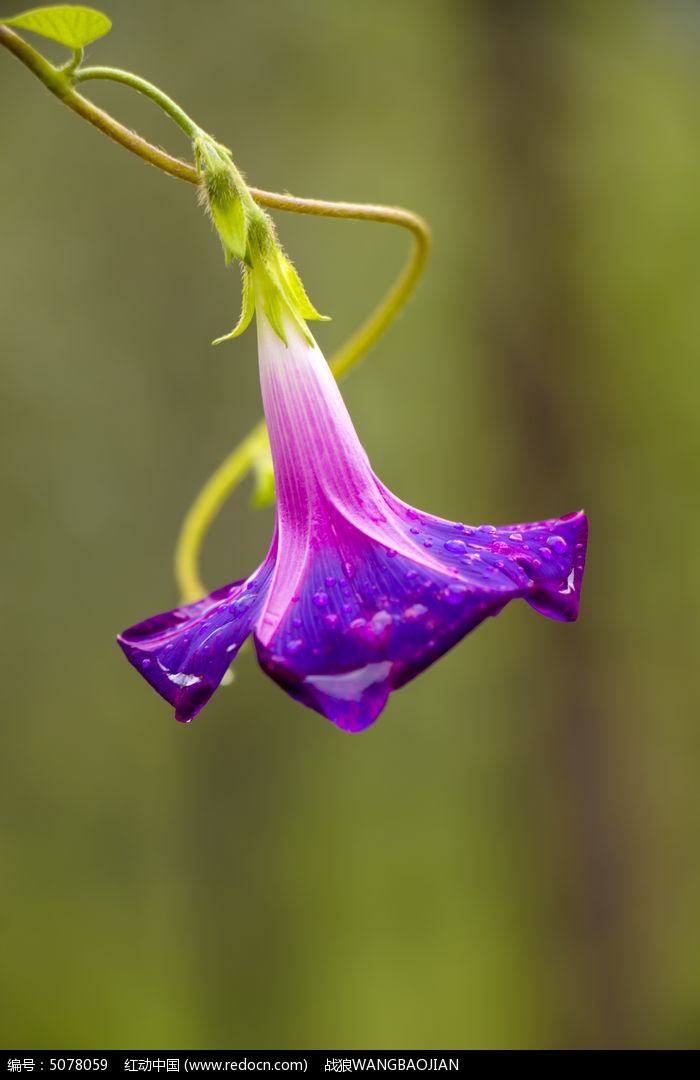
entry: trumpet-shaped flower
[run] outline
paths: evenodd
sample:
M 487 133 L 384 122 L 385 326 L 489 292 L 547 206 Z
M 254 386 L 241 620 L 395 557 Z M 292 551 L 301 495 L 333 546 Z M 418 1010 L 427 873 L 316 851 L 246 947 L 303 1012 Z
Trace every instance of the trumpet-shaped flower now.
M 398 500 L 374 475 L 333 377 L 317 345 L 284 301 L 276 305 L 273 316 L 257 294 L 260 377 L 277 490 L 276 523 L 270 548 L 263 562 L 249 577 L 219 589 L 200 600 L 146 620 L 124 632 L 118 640 L 128 659 L 158 692 L 174 706 L 177 720 L 190 722 L 212 696 L 245 639 L 252 633 L 260 665 L 287 693 L 348 731 L 360 731 L 375 721 L 391 694 L 421 672 L 485 619 L 498 613 L 511 600 L 520 598 L 548 617 L 570 621 L 576 619 L 586 551 L 587 521 L 583 513 L 523 525 L 470 527 L 425 514 Z

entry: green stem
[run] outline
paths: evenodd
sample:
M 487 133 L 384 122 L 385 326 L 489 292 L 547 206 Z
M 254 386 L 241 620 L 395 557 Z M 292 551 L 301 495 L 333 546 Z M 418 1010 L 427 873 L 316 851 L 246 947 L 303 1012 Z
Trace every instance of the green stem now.
M 56 68 L 9 27 L 0 24 L 0 44 L 5 47 L 32 71 L 51 92 L 81 117 L 128 150 L 168 174 L 197 185 L 201 182 L 197 172 L 191 165 L 160 150 L 119 122 L 75 90 L 73 83 L 74 73 Z
M 79 83 L 91 80 L 106 80 L 120 83 L 130 87 L 148 98 L 160 107 L 182 130 L 192 141 L 202 132 L 198 125 L 172 99 L 153 84 L 142 78 L 129 72 L 109 67 L 94 66 L 76 70 L 72 76 L 72 82 Z

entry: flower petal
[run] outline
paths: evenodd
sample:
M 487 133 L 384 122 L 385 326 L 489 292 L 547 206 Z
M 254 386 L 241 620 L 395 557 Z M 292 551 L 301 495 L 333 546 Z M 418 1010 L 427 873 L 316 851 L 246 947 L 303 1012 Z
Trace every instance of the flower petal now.
M 564 619 L 575 619 L 585 550 L 586 520 L 584 515 L 525 525 L 474 529 L 421 514 L 401 504 L 409 548 L 402 542 L 400 551 L 380 544 L 347 522 L 329 529 L 322 547 L 308 559 L 286 612 L 277 612 L 273 633 L 256 632 L 255 642 L 261 667 L 292 696 L 350 732 L 364 729 L 376 719 L 391 693 L 418 674 L 489 616 L 497 614 L 510 599 L 523 598 L 545 614 Z
M 189 723 L 207 702 L 219 685 L 228 667 L 252 629 L 265 597 L 273 563 L 269 558 L 250 578 L 229 585 L 196 602 L 150 618 L 119 634 L 118 641 L 128 659 L 155 689 L 160 694 L 175 707 L 177 720 Z

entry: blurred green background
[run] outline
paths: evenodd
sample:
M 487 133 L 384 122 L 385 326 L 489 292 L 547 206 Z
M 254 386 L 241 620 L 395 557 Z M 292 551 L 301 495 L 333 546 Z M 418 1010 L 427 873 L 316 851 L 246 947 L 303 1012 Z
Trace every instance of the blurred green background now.
M 10 54 L 0 54 L 0 321 L 2 349 L 2 785 L 0 913 L 0 1044 L 7 1048 L 322 1048 L 700 1047 L 699 711 L 700 485 L 700 7 L 689 0 L 509 3 L 486 0 L 260 0 L 105 2 L 114 30 L 89 49 L 89 61 L 126 67 L 156 82 L 231 149 L 252 184 L 302 195 L 406 204 L 430 220 L 435 250 L 419 294 L 343 391 L 377 473 L 404 500 L 437 514 L 478 524 L 552 517 L 586 506 L 592 532 L 580 622 L 566 627 L 514 604 L 396 696 L 369 732 L 350 737 L 289 699 L 258 671 L 252 653 L 240 658 L 236 686 L 219 692 L 196 722 L 185 728 L 124 661 L 113 640 L 118 630 L 177 602 L 171 567 L 175 531 L 198 486 L 259 415 L 255 333 L 213 351 L 208 342 L 236 320 L 240 287 L 188 185 L 161 175 L 101 136 L 58 103 Z M 335 318 L 315 331 L 327 354 L 357 325 L 391 281 L 407 251 L 407 238 L 389 227 L 277 215 L 280 234 L 318 308 Z M 267 550 L 273 513 L 249 511 L 247 489 L 237 493 L 207 542 L 204 571 L 211 588 L 247 574 Z M 186 157 L 185 140 L 151 105 L 124 88 L 92 84 L 93 98 L 155 141 Z

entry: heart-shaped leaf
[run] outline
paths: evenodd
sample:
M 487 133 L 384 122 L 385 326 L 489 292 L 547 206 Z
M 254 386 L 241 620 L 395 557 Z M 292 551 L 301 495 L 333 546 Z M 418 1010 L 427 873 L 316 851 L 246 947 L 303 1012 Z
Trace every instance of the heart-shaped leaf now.
M 72 5 L 62 5 L 34 9 L 10 18 L 0 18 L 0 23 L 15 28 L 28 30 L 58 42 L 74 50 L 78 50 L 107 33 L 111 27 L 111 21 L 106 15 L 92 8 Z

